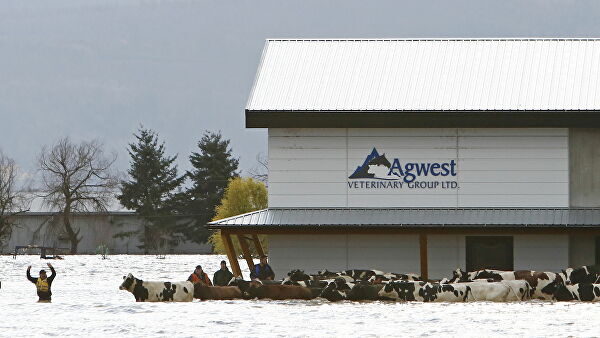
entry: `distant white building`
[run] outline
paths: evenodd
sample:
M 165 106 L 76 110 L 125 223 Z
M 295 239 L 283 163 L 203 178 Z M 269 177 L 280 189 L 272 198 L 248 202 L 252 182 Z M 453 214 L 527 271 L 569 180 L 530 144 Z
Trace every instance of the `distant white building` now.
M 143 250 L 138 247 L 142 244 L 136 235 L 128 237 L 114 236 L 120 233 L 128 232 L 143 231 L 143 220 L 134 212 L 125 208 L 115 199 L 106 212 L 73 213 L 72 223 L 75 228 L 81 229 L 80 235 L 82 239 L 78 247 L 78 254 L 95 254 L 97 249 L 101 245 L 107 246 L 111 254 L 143 254 Z M 43 203 L 42 198 L 34 198 L 30 203 L 29 211 L 17 216 L 18 222 L 9 241 L 0 249 L 0 253 L 13 253 L 15 246 L 33 245 L 57 248 L 70 248 L 70 243 L 65 233 L 61 218 L 58 212 L 50 211 Z M 173 247 L 164 248 L 164 253 L 183 254 L 199 254 L 210 253 L 212 249 L 208 244 L 201 245 L 189 242 L 185 242 Z
M 418 272 L 433 279 L 448 276 L 453 269 L 495 268 L 508 270 L 527 269 L 555 271 L 571 266 L 600 263 L 600 72 L 600 39 L 439 39 L 393 40 L 267 40 L 245 112 L 247 128 L 268 128 L 269 209 L 210 223 L 212 229 L 221 229 L 225 237 L 268 234 L 270 258 L 278 277 L 297 267 L 311 273 L 321 269 L 373 268 L 397 272 Z

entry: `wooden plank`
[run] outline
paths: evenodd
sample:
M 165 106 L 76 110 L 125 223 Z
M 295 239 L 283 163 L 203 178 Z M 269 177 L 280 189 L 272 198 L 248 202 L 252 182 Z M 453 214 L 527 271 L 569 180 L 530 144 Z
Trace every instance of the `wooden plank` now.
M 254 267 L 254 263 L 249 249 L 248 244 L 244 235 L 238 234 L 237 237 L 241 247 L 243 256 L 245 259 L 248 265 L 249 270 L 252 271 Z
M 221 231 L 221 235 L 227 254 L 234 276 L 238 277 L 242 277 L 241 269 L 240 268 L 232 241 L 230 236 L 228 232 Z
M 428 259 L 427 234 L 425 233 L 420 233 L 419 236 L 420 258 L 420 265 L 421 277 L 425 280 L 429 279 L 428 278 Z
M 260 258 L 261 257 L 265 255 L 265 254 L 261 244 L 259 238 L 257 234 L 252 234 L 252 236 L 256 250 Z

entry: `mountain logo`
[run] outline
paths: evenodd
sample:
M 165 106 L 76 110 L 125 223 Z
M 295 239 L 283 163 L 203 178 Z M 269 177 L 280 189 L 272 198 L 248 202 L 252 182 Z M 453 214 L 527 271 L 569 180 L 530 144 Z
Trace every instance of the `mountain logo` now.
M 390 176 L 388 174 L 391 167 L 391 164 L 384 154 L 380 155 L 376 149 L 377 148 L 373 148 L 372 152 L 368 155 L 362 165 L 357 167 L 353 174 L 348 177 L 351 179 L 377 179 L 394 180 L 398 178 L 387 178 Z

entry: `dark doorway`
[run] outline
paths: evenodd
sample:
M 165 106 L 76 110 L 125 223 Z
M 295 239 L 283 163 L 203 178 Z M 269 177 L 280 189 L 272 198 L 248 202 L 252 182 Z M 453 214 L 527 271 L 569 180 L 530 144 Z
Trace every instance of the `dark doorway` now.
M 596 237 L 595 240 L 595 264 L 598 265 L 600 264 L 600 237 Z
M 467 271 L 473 271 L 483 269 L 510 270 L 514 270 L 513 259 L 513 236 L 466 236 L 466 265 Z

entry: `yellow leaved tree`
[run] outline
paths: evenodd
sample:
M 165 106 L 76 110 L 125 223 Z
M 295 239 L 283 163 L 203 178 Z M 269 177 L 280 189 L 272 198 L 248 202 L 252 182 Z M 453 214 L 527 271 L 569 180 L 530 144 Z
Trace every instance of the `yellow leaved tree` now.
M 213 219 L 214 221 L 266 208 L 268 199 L 266 186 L 262 182 L 249 178 L 236 177 L 230 180 L 222 198 L 221 203 L 216 209 L 216 214 Z M 226 254 L 226 253 L 219 230 L 210 235 L 209 241 L 213 246 L 213 252 L 220 254 Z M 237 237 L 232 235 L 232 241 L 237 253 L 242 253 Z M 268 251 L 266 236 L 258 235 L 265 253 Z M 251 254 L 256 255 L 255 247 L 250 244 Z

